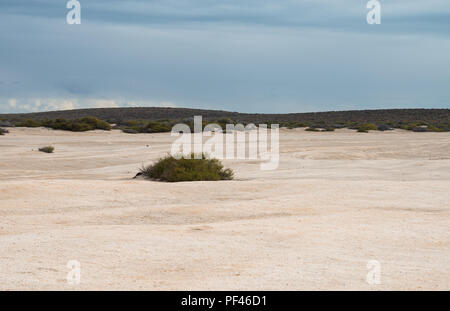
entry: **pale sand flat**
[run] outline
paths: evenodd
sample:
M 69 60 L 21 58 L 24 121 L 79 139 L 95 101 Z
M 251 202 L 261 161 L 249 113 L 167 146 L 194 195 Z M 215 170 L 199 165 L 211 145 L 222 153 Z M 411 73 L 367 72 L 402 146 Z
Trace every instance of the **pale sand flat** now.
M 450 133 L 415 133 L 399 130 L 366 134 L 348 130 L 325 133 L 306 132 L 302 129 L 281 130 L 281 161 L 278 171 L 261 171 L 257 162 L 239 160 L 223 162 L 237 172 L 235 181 L 178 183 L 173 184 L 131 179 L 143 164 L 148 164 L 170 151 L 171 138 L 169 134 L 150 134 L 128 135 L 118 131 L 77 133 L 39 129 L 16 128 L 0 138 L 0 290 L 49 290 L 53 289 L 88 290 L 122 289 L 127 290 L 351 290 L 450 290 Z M 378 260 L 381 265 L 381 285 L 369 285 L 366 281 L 368 260 Z M 68 260 L 78 260 L 81 264 L 81 285 L 67 285 Z M 36 150 L 45 145 L 55 145 L 55 154 L 44 154 Z

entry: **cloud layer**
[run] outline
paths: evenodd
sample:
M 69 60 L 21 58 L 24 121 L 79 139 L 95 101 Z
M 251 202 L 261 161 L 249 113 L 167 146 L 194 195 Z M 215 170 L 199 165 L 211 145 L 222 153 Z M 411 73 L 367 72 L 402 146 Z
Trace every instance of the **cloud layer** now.
M 382 1 L 382 24 L 375 26 L 366 24 L 366 0 L 283 0 L 211 1 L 207 0 L 101 1 L 80 0 L 82 7 L 82 25 L 65 25 L 66 9 L 62 1 L 1 0 L 0 9 L 0 112 L 11 112 L 96 107 L 100 105 L 172 105 L 253 112 L 285 112 L 375 108 L 450 107 L 448 82 L 450 77 L 450 5 L 445 0 L 414 0 Z

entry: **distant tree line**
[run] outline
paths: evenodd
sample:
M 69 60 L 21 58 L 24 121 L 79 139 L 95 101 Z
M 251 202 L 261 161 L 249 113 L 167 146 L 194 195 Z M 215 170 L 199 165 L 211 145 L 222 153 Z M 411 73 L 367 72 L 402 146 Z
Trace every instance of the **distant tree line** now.
M 45 119 L 41 120 L 27 119 L 19 120 L 15 122 L 15 126 L 20 127 L 45 127 L 54 129 L 59 130 L 63 130 L 77 132 L 81 132 L 93 130 L 97 129 L 104 130 L 111 130 L 111 126 L 108 122 L 100 120 L 95 117 L 83 117 L 85 118 L 70 120 L 60 118 L 56 119 Z
M 41 126 L 56 129 L 72 131 L 87 131 L 95 129 L 110 130 L 111 128 L 120 129 L 127 133 L 151 133 L 170 132 L 175 123 L 187 123 L 193 130 L 193 116 L 202 115 L 204 126 L 208 123 L 217 123 L 224 129 L 227 124 L 278 124 L 289 129 L 298 128 L 305 128 L 309 131 L 333 131 L 340 128 L 356 129 L 359 133 L 377 130 L 384 131 L 397 128 L 419 132 L 450 132 L 450 109 L 405 109 L 371 110 L 329 112 L 281 114 L 248 114 L 233 112 L 177 108 L 112 108 L 72 110 L 25 114 L 14 114 L 0 115 L 0 127 L 10 126 L 37 127 Z

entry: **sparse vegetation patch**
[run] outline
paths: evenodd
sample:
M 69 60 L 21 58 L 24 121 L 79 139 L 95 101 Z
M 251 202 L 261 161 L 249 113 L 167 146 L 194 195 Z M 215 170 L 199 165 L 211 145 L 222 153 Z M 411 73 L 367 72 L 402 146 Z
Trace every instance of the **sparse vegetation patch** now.
M 219 124 L 225 132 L 225 124 L 241 124 L 246 125 L 252 123 L 256 125 L 263 124 L 279 124 L 281 128 L 295 129 L 301 127 L 328 131 L 341 128 L 348 128 L 364 132 L 375 130 L 383 131 L 391 129 L 403 129 L 412 131 L 433 132 L 450 132 L 450 109 L 400 109 L 341 111 L 309 113 L 275 114 L 249 114 L 233 112 L 177 108 L 136 107 L 132 108 L 116 108 L 84 109 L 23 114 L 6 114 L 0 115 L 0 120 L 17 126 L 34 127 L 43 126 L 58 129 L 73 131 L 85 131 L 95 129 L 110 130 L 110 123 L 116 124 L 114 128 L 122 130 L 127 133 L 152 133 L 169 132 L 175 123 L 185 123 L 193 129 L 193 116 L 202 115 L 204 124 L 215 123 Z M 0 122 L 0 127 L 5 127 Z
M 52 146 L 47 146 L 43 147 L 38 149 L 38 150 L 45 153 L 53 153 L 54 151 L 54 147 Z
M 26 127 L 33 128 L 42 126 L 42 124 L 38 121 L 31 119 L 26 119 L 16 124 L 16 126 L 21 127 Z
M 182 158 L 178 159 L 172 156 L 167 156 L 162 158 L 152 165 L 142 168 L 141 172 L 144 177 L 154 180 L 170 182 L 197 181 L 208 181 L 229 180 L 233 179 L 234 174 L 231 169 L 225 169 L 219 160 L 215 159 L 208 159 L 205 154 L 201 154 L 201 159 L 195 159 L 192 153 L 189 159 Z
M 97 129 L 104 130 L 110 130 L 111 126 L 108 122 L 102 121 L 95 117 L 84 117 L 84 118 L 72 120 L 60 119 L 62 118 L 54 119 L 48 119 L 40 120 L 26 119 L 19 122 L 15 126 L 22 127 L 40 127 L 40 126 L 54 129 L 59 130 L 63 130 L 77 132 L 81 132 L 93 130 Z

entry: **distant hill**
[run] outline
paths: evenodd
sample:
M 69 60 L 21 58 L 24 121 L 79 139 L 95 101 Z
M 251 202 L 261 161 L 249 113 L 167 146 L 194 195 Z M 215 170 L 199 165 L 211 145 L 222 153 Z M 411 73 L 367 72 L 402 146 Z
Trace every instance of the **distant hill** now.
M 394 109 L 372 110 L 337 111 L 308 113 L 270 114 L 254 114 L 222 111 L 218 110 L 204 110 L 198 109 L 176 108 L 144 107 L 132 107 L 130 108 L 106 108 L 84 109 L 18 114 L 0 114 L 0 119 L 6 120 L 23 119 L 32 119 L 36 120 L 61 118 L 66 119 L 76 119 L 88 116 L 93 116 L 111 123 L 121 123 L 128 120 L 156 120 L 167 119 L 171 120 L 186 119 L 190 119 L 194 116 L 199 115 L 203 116 L 204 120 L 216 120 L 225 118 L 229 118 L 234 121 L 247 123 L 272 122 L 293 122 L 318 123 L 323 122 L 329 124 L 335 123 L 358 122 L 358 123 L 369 122 L 376 123 L 389 121 L 397 123 L 402 122 L 450 123 L 450 109 Z

